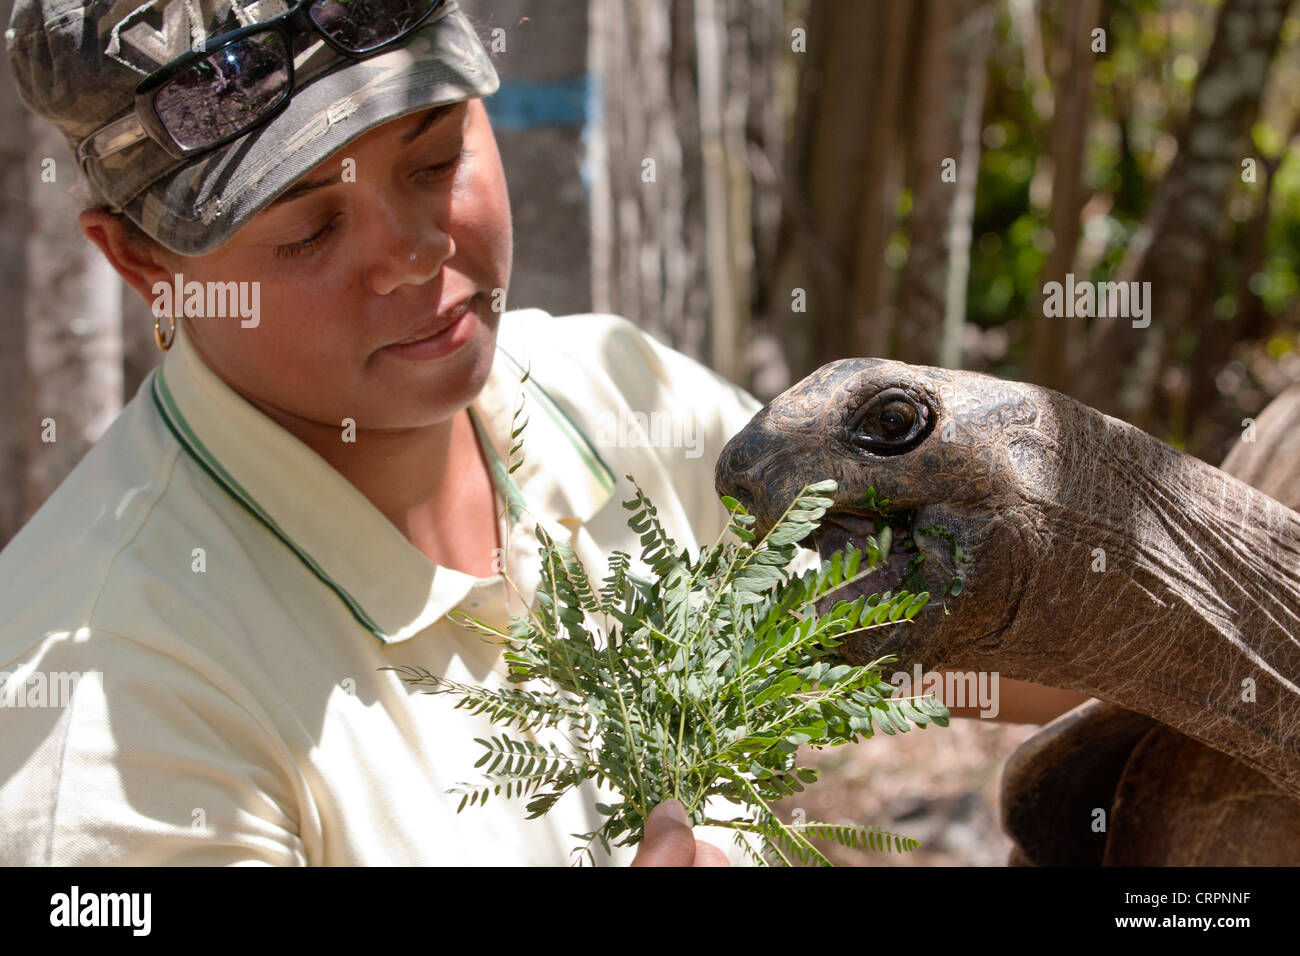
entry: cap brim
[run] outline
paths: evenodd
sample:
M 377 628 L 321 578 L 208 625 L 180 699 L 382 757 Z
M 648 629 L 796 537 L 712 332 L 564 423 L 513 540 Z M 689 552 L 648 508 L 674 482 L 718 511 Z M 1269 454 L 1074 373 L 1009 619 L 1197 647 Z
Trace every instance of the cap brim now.
M 218 248 L 284 191 L 344 145 L 373 128 L 411 112 L 494 93 L 500 85 L 495 69 L 469 21 L 453 2 L 395 51 L 364 60 L 342 59 L 338 67 L 297 90 L 285 110 L 262 127 L 155 182 L 124 208 L 125 214 L 153 238 L 172 251 L 189 257 L 207 254 Z

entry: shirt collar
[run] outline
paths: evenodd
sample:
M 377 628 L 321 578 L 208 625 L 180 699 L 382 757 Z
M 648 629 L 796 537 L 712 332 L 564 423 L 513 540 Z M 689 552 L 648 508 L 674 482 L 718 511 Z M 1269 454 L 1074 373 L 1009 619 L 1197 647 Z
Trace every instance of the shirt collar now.
M 169 429 L 206 475 L 252 515 L 340 599 L 358 622 L 385 644 L 406 640 L 420 633 L 457 606 L 481 579 L 430 562 L 364 495 L 314 451 L 239 395 L 206 365 L 178 321 L 173 346 L 146 383 L 153 402 Z M 523 386 L 521 361 L 499 344 L 491 374 L 470 410 L 501 500 L 509 497 L 517 533 L 527 534 L 537 521 L 549 528 L 587 522 L 612 496 L 615 478 L 571 416 L 531 371 Z M 523 458 L 512 473 L 504 462 L 521 437 Z M 524 422 L 528 424 L 521 436 L 511 434 Z M 511 325 L 502 317 L 502 334 Z M 515 419 L 522 394 L 524 407 Z

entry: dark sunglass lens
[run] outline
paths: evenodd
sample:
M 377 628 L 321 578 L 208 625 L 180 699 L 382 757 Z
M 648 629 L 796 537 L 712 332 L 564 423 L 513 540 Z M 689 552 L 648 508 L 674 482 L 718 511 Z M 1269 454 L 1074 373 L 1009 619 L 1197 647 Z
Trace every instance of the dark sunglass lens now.
M 311 19 L 321 30 L 342 47 L 354 53 L 362 53 L 379 46 L 401 35 L 419 23 L 442 0 L 316 0 L 310 8 Z
M 289 87 L 288 54 L 282 37 L 276 32 L 268 31 L 251 35 L 221 47 L 171 78 L 156 94 L 154 107 L 163 124 L 181 147 L 189 149 L 204 147 L 241 131 L 273 108 Z

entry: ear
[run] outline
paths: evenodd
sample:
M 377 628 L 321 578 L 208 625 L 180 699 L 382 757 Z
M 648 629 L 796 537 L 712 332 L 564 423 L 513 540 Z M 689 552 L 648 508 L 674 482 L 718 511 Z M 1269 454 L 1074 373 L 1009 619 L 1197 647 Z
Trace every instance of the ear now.
M 160 282 L 171 283 L 173 270 L 163 251 L 138 245 L 130 241 L 117 218 L 100 207 L 81 212 L 79 219 L 80 227 L 87 238 L 100 249 L 125 282 L 130 286 L 150 305 L 154 302 L 154 284 Z

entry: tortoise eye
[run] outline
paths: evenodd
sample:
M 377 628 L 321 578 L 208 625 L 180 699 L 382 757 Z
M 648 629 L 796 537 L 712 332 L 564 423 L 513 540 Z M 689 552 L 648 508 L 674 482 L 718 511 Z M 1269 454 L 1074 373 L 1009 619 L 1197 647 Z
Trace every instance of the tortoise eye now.
M 898 388 L 888 388 L 874 395 L 853 417 L 849 425 L 850 439 L 855 446 L 880 454 L 898 454 L 911 450 L 929 433 L 929 409 Z
M 895 440 L 906 436 L 917 416 L 914 408 L 910 403 L 899 400 L 894 400 L 883 406 L 878 417 L 881 428 L 881 432 L 891 439 Z

